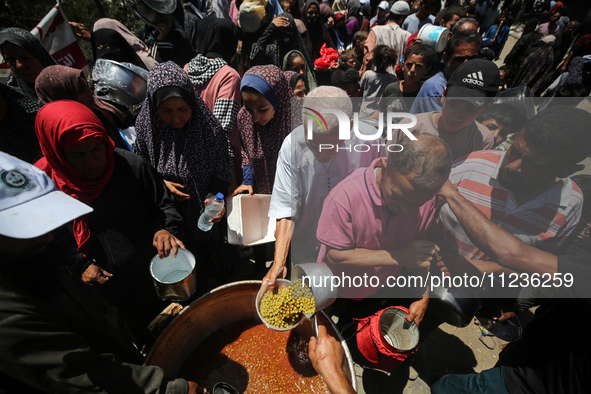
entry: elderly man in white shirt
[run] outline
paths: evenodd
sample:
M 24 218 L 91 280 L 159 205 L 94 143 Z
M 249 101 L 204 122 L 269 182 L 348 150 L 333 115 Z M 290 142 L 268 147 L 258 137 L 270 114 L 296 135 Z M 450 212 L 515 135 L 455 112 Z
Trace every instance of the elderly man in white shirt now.
M 364 136 L 377 136 L 370 139 L 361 139 L 353 129 L 353 123 L 348 123 L 349 139 L 339 139 L 339 125 L 345 125 L 337 116 L 323 112 L 323 110 L 337 110 L 353 120 L 352 103 L 344 90 L 330 86 L 322 86 L 310 92 L 303 102 L 303 125 L 295 129 L 284 141 L 280 150 L 268 217 L 277 219 L 275 255 L 273 265 L 263 280 L 273 284 L 276 278 L 284 278 L 287 273 L 287 256 L 291 246 L 291 265 L 307 262 L 315 262 L 320 245 L 316 238 L 316 229 L 324 200 L 333 187 L 357 168 L 368 166 L 375 158 L 387 156 L 387 150 L 382 137 L 378 135 L 378 130 L 362 121 L 358 121 L 358 133 Z M 306 131 L 311 125 L 313 129 L 309 135 Z

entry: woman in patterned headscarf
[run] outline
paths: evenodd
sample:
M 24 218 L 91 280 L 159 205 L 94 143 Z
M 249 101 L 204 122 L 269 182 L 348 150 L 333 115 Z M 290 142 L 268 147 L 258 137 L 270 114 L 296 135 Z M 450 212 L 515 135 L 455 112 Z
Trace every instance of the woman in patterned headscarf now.
M 226 135 L 229 155 L 231 162 L 233 179 L 238 178 L 234 169 L 240 168 L 238 133 L 235 122 L 240 106 L 240 76 L 236 70 L 228 65 L 235 55 L 238 42 L 238 28 L 231 20 L 209 16 L 199 22 L 197 35 L 201 38 L 197 46 L 197 54 L 184 68 L 188 74 L 191 82 L 202 99 L 220 123 Z
M 194 89 L 188 76 L 182 69 L 172 62 L 166 62 L 155 66 L 150 72 L 148 82 L 148 94 L 136 121 L 137 140 L 135 146 L 135 151 L 150 162 L 163 177 L 168 187 L 176 198 L 175 205 L 185 220 L 188 246 L 194 253 L 201 254 L 199 261 L 209 264 L 217 276 L 228 276 L 231 260 L 223 258 L 224 249 L 222 238 L 225 229 L 222 224 L 214 226 L 207 232 L 202 231 L 197 227 L 198 220 L 205 207 L 205 200 L 211 195 L 219 192 L 226 194 L 230 179 L 226 137 L 221 125 Z M 223 211 L 214 219 L 214 223 L 221 221 Z
M 67 99 L 77 101 L 83 104 L 93 111 L 95 107 L 95 97 L 93 92 L 89 88 L 86 79 L 82 70 L 77 69 L 61 65 L 55 65 L 44 68 L 36 79 L 35 86 L 35 92 L 43 104 L 58 100 Z
M 56 64 L 55 60 L 51 56 L 43 46 L 39 40 L 29 32 L 25 30 L 17 28 L 8 28 L 0 31 L 0 50 L 5 60 L 12 70 L 12 77 L 8 84 L 18 88 L 22 94 L 33 99 L 37 99 L 34 89 L 35 80 L 41 71 L 46 67 Z
M 302 124 L 300 103 L 290 87 L 289 82 L 279 68 L 273 65 L 266 66 L 255 66 L 246 73 L 241 82 L 241 94 L 244 105 L 238 115 L 238 125 L 242 148 L 243 183 L 234 191 L 233 195 L 248 191 L 250 195 L 254 193 L 271 194 L 275 173 L 278 154 L 283 141 L 294 128 Z
M 293 91 L 295 95 L 301 99 L 305 98 L 308 92 L 307 92 L 304 79 L 301 74 L 297 73 L 293 71 L 283 71 L 283 73 Z

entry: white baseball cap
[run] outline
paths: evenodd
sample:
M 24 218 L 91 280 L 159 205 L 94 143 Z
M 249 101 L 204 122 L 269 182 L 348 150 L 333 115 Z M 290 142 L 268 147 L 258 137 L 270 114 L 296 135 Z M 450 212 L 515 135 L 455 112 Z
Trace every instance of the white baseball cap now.
M 381 1 L 378 6 L 378 8 L 380 8 L 384 10 L 388 10 L 389 6 L 389 5 L 388 1 Z
M 401 0 L 394 3 L 393 3 L 391 9 L 390 7 L 390 12 L 394 14 L 399 15 L 406 16 L 410 14 L 410 9 L 409 4 L 405 1 L 401 1 Z
M 30 164 L 0 151 L 0 234 L 12 238 L 26 239 L 38 237 L 74 219 L 93 211 L 92 208 L 56 189 L 54 182 L 41 170 Z

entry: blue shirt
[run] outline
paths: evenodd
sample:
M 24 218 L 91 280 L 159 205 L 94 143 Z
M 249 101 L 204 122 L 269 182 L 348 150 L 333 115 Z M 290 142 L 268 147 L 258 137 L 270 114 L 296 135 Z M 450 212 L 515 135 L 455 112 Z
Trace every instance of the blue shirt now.
M 415 13 L 411 15 L 409 15 L 403 23 L 401 27 L 412 34 L 417 33 L 423 25 L 428 24 L 434 24 L 435 16 L 431 15 L 427 18 L 423 20 L 419 20 Z
M 483 38 L 485 39 L 492 40 L 496 37 L 495 43 L 490 45 L 491 48 L 494 52 L 495 56 L 497 56 L 502 48 L 505 42 L 508 38 L 510 30 L 510 26 L 504 24 L 500 29 L 497 35 L 497 32 L 499 25 L 495 25 L 489 28 L 485 34 Z
M 440 72 L 427 80 L 422 86 L 410 110 L 410 113 L 414 114 L 426 112 L 436 111 L 440 112 L 442 109 L 441 98 L 444 90 L 447 85 L 447 80 L 442 72 Z

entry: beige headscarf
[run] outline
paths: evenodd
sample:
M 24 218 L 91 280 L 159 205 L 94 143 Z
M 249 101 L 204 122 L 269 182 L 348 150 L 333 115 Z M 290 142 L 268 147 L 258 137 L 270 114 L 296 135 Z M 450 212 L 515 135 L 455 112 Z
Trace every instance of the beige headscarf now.
M 125 39 L 150 71 L 158 63 L 153 57 L 149 55 L 149 49 L 146 44 L 130 32 L 130 30 L 118 21 L 110 18 L 103 18 L 96 21 L 93 28 L 93 32 L 100 29 L 110 29 L 115 31 L 121 35 Z
M 245 32 L 254 32 L 258 30 L 261 26 L 265 17 L 265 8 L 267 4 L 267 0 L 245 0 L 241 5 L 239 9 L 238 22 L 238 26 Z

